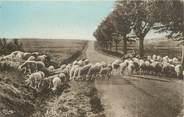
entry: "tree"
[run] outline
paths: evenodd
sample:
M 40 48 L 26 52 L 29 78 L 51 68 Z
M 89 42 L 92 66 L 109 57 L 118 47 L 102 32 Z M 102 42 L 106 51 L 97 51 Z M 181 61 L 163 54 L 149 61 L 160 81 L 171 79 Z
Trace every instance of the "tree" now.
M 153 4 L 151 4 L 155 1 L 147 0 L 125 0 L 121 1 L 117 1 L 117 5 L 120 7 L 121 7 L 127 11 L 123 16 L 126 16 L 127 18 L 131 23 L 131 27 L 136 35 L 139 39 L 139 51 L 140 57 L 144 57 L 144 39 L 145 37 L 152 28 L 155 22 L 155 18 L 153 17 L 152 13 L 154 10 Z
M 156 29 L 157 29 L 159 33 L 166 32 L 166 31 L 171 33 L 168 34 L 168 38 L 172 38 L 178 41 L 182 40 L 182 57 L 181 64 L 182 68 L 180 72 L 180 78 L 182 78 L 182 73 L 184 69 L 184 42 L 183 44 L 184 38 L 184 1 L 180 0 L 170 0 L 166 1 L 156 1 L 154 4 L 154 5 L 157 9 L 157 13 L 154 14 L 154 17 L 157 17 L 157 23 L 160 23 L 160 25 L 153 28 Z M 166 6 L 168 7 L 165 7 Z
M 117 33 L 112 33 L 112 37 L 114 42 L 115 42 L 116 49 L 116 53 L 118 50 L 118 44 L 120 43 L 121 39 L 120 37 L 122 36 L 120 34 L 116 32 Z
M 116 8 L 112 13 L 112 20 L 115 30 L 115 32 L 117 32 L 121 34 L 123 38 L 122 37 L 123 41 L 123 50 L 124 54 L 127 54 L 127 43 L 128 39 L 127 36 L 130 32 L 131 30 L 131 23 L 128 16 L 126 15 L 127 13 L 125 12 L 127 12 L 125 8 L 124 10 L 124 7 L 117 6 L 119 5 L 117 3 Z

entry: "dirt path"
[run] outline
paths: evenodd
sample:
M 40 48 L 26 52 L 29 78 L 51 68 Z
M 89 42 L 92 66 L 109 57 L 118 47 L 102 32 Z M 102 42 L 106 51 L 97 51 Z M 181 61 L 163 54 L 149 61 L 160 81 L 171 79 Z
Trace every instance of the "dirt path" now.
M 93 63 L 102 61 L 110 63 L 111 62 L 115 60 L 115 58 L 111 57 L 109 57 L 106 55 L 100 53 L 96 51 L 95 52 L 94 43 L 95 42 L 91 41 L 88 43 L 88 49 L 86 51 L 86 55 L 89 59 L 91 63 L 92 62 Z
M 183 109 L 184 105 L 184 85 L 183 81 L 175 80 L 169 80 L 168 82 L 164 82 L 157 80 L 150 80 L 133 77 L 123 77 L 118 75 L 114 75 L 111 80 L 107 81 L 96 81 L 96 86 L 102 97 L 102 103 L 104 104 L 105 112 L 107 117 L 183 117 L 184 115 L 181 114 L 181 110 Z M 89 59 L 92 63 L 97 62 L 104 61 L 109 63 L 116 59 L 105 55 L 103 55 L 95 51 L 93 44 L 93 42 L 89 42 L 89 46 L 86 52 L 86 54 Z

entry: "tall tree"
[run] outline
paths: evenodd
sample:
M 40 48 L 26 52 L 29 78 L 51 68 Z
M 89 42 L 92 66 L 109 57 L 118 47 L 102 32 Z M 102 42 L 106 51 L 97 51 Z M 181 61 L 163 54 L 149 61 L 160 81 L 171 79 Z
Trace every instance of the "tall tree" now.
M 128 40 L 127 35 L 130 33 L 131 29 L 131 23 L 128 16 L 125 14 L 127 14 L 126 11 L 127 13 L 126 9 L 123 9 L 125 8 L 117 5 L 119 4 L 117 4 L 115 9 L 112 13 L 112 22 L 114 26 L 115 30 L 115 32 L 117 32 L 121 34 L 123 38 L 122 37 L 123 41 L 123 50 L 124 54 L 127 54 L 127 42 Z
M 115 42 L 116 52 L 118 52 L 118 44 L 120 43 L 121 39 L 120 37 L 122 36 L 118 33 L 116 32 L 114 33 L 112 33 L 112 37 L 114 42 Z
M 118 6 L 123 7 L 127 11 L 124 15 L 124 16 L 128 16 L 128 18 L 131 22 L 132 30 L 133 28 L 134 32 L 139 39 L 139 51 L 140 57 L 144 57 L 144 39 L 145 37 L 152 28 L 155 22 L 155 19 L 151 16 L 154 7 L 152 7 L 152 2 L 154 1 L 148 0 L 125 0 L 121 1 L 117 1 Z
M 157 9 L 156 13 L 154 15 L 157 19 L 157 23 L 160 23 L 160 25 L 155 27 L 160 33 L 165 32 L 169 32 L 168 37 L 169 38 L 176 39 L 174 40 L 182 41 L 182 57 L 181 64 L 182 68 L 180 72 L 180 76 L 182 79 L 182 73 L 184 69 L 184 42 L 183 44 L 184 38 L 184 1 L 182 0 L 170 0 L 166 1 L 157 1 L 154 3 L 154 7 L 158 8 Z

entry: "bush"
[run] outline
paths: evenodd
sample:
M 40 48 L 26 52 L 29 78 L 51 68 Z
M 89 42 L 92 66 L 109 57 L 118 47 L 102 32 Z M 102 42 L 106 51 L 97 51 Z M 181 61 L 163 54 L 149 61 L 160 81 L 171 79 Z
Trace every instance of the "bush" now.
M 5 55 L 9 54 L 14 51 L 24 51 L 23 46 L 23 44 L 19 42 L 19 40 L 18 39 L 14 39 L 9 41 L 7 39 L 3 38 L 4 39 L 0 39 L 0 53 L 1 55 Z

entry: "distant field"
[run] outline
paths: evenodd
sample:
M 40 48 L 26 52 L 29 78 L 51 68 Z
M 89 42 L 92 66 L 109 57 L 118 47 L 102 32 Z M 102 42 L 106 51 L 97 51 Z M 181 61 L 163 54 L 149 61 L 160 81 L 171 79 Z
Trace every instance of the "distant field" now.
M 151 55 L 155 54 L 163 56 L 168 55 L 166 56 L 172 57 L 176 56 L 180 58 L 181 58 L 181 46 L 177 45 L 180 43 L 177 41 L 162 39 L 152 39 L 154 40 L 148 39 L 150 40 L 145 40 L 144 42 L 145 54 L 147 55 Z M 136 50 L 137 53 L 138 51 L 138 41 L 131 43 L 128 44 L 128 48 L 130 52 L 132 49 L 132 48 Z M 123 48 L 123 43 L 122 41 L 119 45 L 119 52 L 122 52 Z M 113 51 L 115 51 L 115 45 L 113 48 Z
M 32 52 L 37 51 L 44 54 L 48 54 L 52 59 L 54 61 L 60 62 L 71 56 L 73 54 L 78 51 L 81 51 L 85 46 L 87 42 L 88 41 L 78 40 L 69 40 L 49 39 L 20 39 L 19 41 L 23 43 L 23 47 L 25 51 Z

